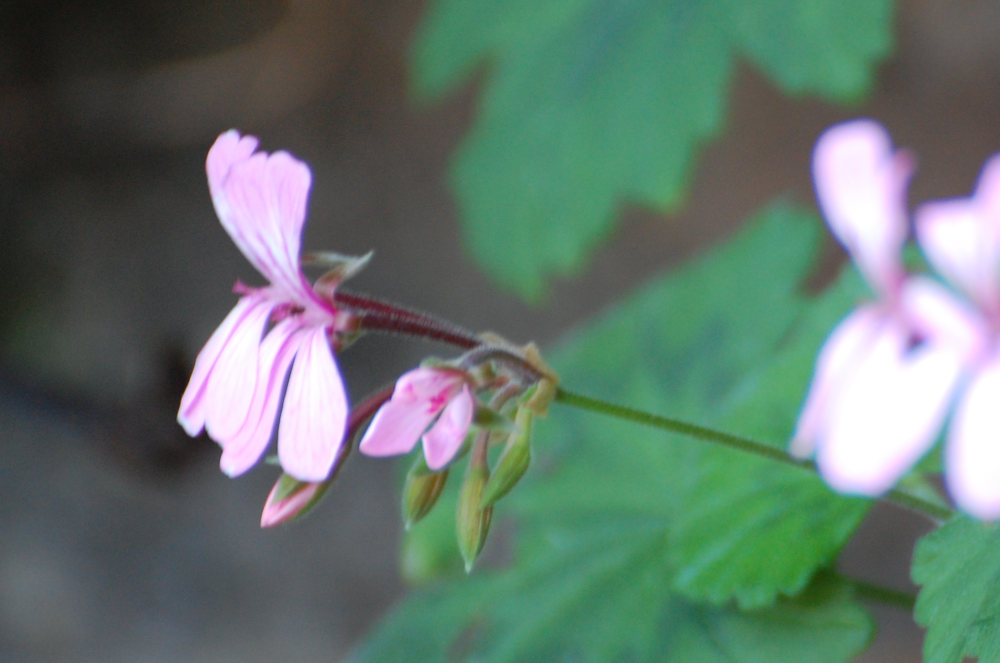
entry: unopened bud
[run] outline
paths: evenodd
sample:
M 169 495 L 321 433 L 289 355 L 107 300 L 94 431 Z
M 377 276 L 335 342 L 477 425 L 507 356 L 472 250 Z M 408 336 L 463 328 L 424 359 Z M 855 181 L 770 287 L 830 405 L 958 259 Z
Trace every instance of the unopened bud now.
M 493 471 L 484 489 L 481 504 L 485 507 L 490 507 L 498 500 L 509 492 L 522 477 L 530 465 L 531 459 L 531 439 L 534 413 L 527 407 L 520 407 L 517 411 L 515 422 L 516 430 L 510 435 L 504 448 L 494 467 Z
M 423 454 L 418 454 L 416 460 L 408 472 L 403 489 L 402 510 L 405 526 L 407 530 L 429 513 L 436 503 L 445 485 L 449 471 L 447 467 L 438 472 L 433 472 L 427 467 Z
M 466 572 L 470 572 L 486 540 L 492 515 L 492 506 L 481 507 L 483 491 L 489 477 L 489 470 L 471 462 L 460 491 L 456 521 L 457 537 L 459 548 L 465 562 Z
M 268 495 L 261 517 L 261 527 L 271 527 L 285 522 L 303 517 L 307 513 L 319 502 L 333 480 L 318 482 L 301 482 L 286 474 L 282 474 Z

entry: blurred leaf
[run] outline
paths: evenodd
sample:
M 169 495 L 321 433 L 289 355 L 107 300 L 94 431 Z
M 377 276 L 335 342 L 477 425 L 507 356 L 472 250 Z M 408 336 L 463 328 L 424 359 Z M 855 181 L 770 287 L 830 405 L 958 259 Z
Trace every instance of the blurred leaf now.
M 957 663 L 965 657 L 977 657 L 982 661 L 1000 661 L 1000 526 L 983 524 L 963 516 L 956 516 L 918 542 L 914 556 L 912 575 L 914 582 L 922 586 L 915 609 L 916 621 L 927 628 L 923 660 L 927 663 Z
M 414 596 L 389 618 L 363 651 L 360 660 L 394 660 L 404 655 L 413 660 L 476 660 L 712 661 L 846 660 L 861 648 L 871 632 L 865 615 L 838 590 L 821 599 L 782 600 L 778 594 L 799 593 L 849 536 L 866 503 L 838 498 L 802 469 L 756 467 L 753 457 L 569 408 L 553 407 L 549 418 L 536 422 L 535 459 L 519 487 L 499 504 L 498 517 L 515 515 L 518 534 L 517 563 L 506 572 L 473 576 Z M 618 305 L 582 330 L 551 358 L 569 388 L 701 422 L 723 419 L 734 430 L 765 432 L 765 414 L 779 418 L 770 432 L 792 425 L 804 382 L 807 378 L 823 327 L 859 284 L 844 281 L 818 315 L 811 315 L 798 288 L 811 262 L 820 225 L 816 218 L 781 203 L 768 209 L 736 239 Z M 707 529 L 699 533 L 690 514 L 699 510 L 707 520 Z M 698 604 L 736 597 L 741 603 L 714 607 Z M 745 508 L 738 520 L 726 520 L 723 514 Z M 706 494 L 695 488 L 703 478 L 711 488 Z M 735 536 L 720 535 L 719 527 L 733 527 Z M 722 574 L 719 559 L 735 568 Z M 795 377 L 778 377 L 785 368 Z
M 693 421 L 707 423 L 781 445 L 789 438 L 820 346 L 826 334 L 865 289 L 852 270 L 809 308 L 798 291 L 811 257 L 818 219 L 780 203 L 761 214 L 755 225 L 730 244 L 604 315 L 554 358 L 565 385 L 599 397 Z M 692 598 L 721 604 L 734 598 L 747 607 L 771 604 L 779 594 L 794 594 L 807 584 L 816 569 L 831 562 L 867 511 L 869 501 L 841 497 L 831 492 L 814 474 L 748 455 L 581 412 L 560 409 L 539 431 L 540 447 L 563 444 L 556 470 L 512 495 L 519 512 L 544 533 L 640 514 L 658 514 L 670 535 L 669 559 L 676 570 L 675 589 Z
M 747 454 L 733 453 L 701 445 L 688 456 L 688 480 L 678 479 L 680 506 L 672 524 L 671 560 L 679 569 L 676 588 L 689 596 L 718 603 L 735 598 L 743 606 L 769 605 L 778 593 L 794 594 L 807 584 L 817 568 L 830 563 L 853 533 L 870 506 L 870 500 L 836 496 L 816 475 Z M 815 357 L 826 335 L 865 288 L 852 268 L 806 311 L 775 358 L 748 376 L 736 390 L 741 394 L 717 421 L 722 428 L 781 446 L 791 437 L 798 410 L 808 386 Z
M 682 200 L 698 146 L 721 130 L 735 56 L 746 55 L 789 93 L 812 92 L 837 101 L 857 100 L 871 85 L 873 66 L 891 50 L 892 0 L 767 0 L 760 2 L 705 0 L 563 0 L 541 3 L 518 0 L 437 0 L 424 21 L 412 56 L 415 93 L 424 98 L 439 96 L 461 82 L 484 60 L 491 64 L 476 123 L 459 150 L 452 172 L 468 245 L 479 263 L 503 285 L 531 298 L 540 297 L 547 277 L 574 273 L 612 228 L 617 209 L 625 200 L 667 211 Z
M 682 661 L 686 663 L 753 663 L 807 661 L 818 663 L 847 661 L 864 648 L 872 633 L 870 618 L 843 587 L 826 578 L 797 600 L 786 600 L 766 609 L 748 612 L 694 604 L 669 595 L 670 571 L 663 563 L 665 542 L 661 533 L 635 522 L 569 542 L 564 548 L 555 547 L 508 572 L 475 575 L 466 580 L 452 581 L 410 597 L 394 610 L 353 656 L 351 661 L 488 661 L 492 663 L 526 661 Z

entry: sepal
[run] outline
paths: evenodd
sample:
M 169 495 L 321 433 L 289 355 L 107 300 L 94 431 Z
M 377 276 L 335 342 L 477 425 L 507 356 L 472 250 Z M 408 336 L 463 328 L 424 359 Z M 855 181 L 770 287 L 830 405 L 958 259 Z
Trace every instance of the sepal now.
M 449 472 L 448 466 L 437 472 L 428 469 L 423 453 L 418 453 L 414 462 L 407 474 L 403 490 L 402 511 L 405 527 L 408 530 L 430 512 L 436 504 L 446 483 Z
M 316 252 L 304 255 L 302 260 L 303 266 L 315 266 L 325 267 L 329 270 L 318 278 L 314 285 L 314 290 L 319 294 L 332 300 L 333 292 L 340 283 L 356 275 L 367 266 L 373 257 L 374 252 L 370 251 L 362 256 L 349 256 L 333 252 Z
M 531 440 L 534 412 L 527 407 L 520 407 L 517 411 L 515 422 L 515 430 L 511 433 L 503 450 L 484 489 L 481 503 L 481 507 L 490 507 L 510 491 L 523 476 L 531 463 Z
M 471 462 L 459 493 L 456 521 L 456 529 L 458 545 L 464 561 L 466 573 L 470 572 L 485 542 L 489 530 L 493 508 L 481 506 L 483 492 L 489 478 L 489 469 Z

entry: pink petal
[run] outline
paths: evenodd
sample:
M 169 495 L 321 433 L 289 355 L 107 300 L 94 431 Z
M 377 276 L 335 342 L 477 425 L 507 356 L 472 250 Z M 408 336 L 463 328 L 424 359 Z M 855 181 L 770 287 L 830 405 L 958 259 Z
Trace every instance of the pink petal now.
M 284 151 L 269 156 L 263 152 L 247 155 L 247 138 L 233 146 L 225 133 L 216 144 L 221 143 L 219 156 L 210 152 L 207 166 L 214 205 L 223 226 L 246 257 L 270 282 L 300 299 L 311 300 L 311 291 L 299 268 L 299 257 L 301 234 L 305 219 L 306 205 L 311 182 L 311 173 L 308 167 Z
M 793 455 L 800 458 L 811 456 L 814 452 L 817 440 L 826 426 L 831 399 L 839 390 L 845 378 L 863 358 L 870 344 L 887 322 L 888 313 L 882 306 L 868 305 L 858 308 L 841 321 L 826 340 L 817 360 L 813 379 L 799 418 L 789 451 Z
M 256 150 L 258 143 L 258 138 L 251 136 L 241 136 L 236 130 L 231 129 L 218 137 L 209 151 L 206 161 L 206 170 L 211 197 L 216 200 L 221 193 L 223 183 L 233 165 L 247 160 Z
M 321 481 L 327 477 L 344 439 L 348 410 L 347 398 L 339 371 L 330 348 L 324 327 L 307 331 L 298 350 L 289 379 L 278 430 L 278 455 L 285 472 L 301 481 Z
M 924 204 L 918 210 L 916 216 L 916 228 L 920 246 L 936 270 L 992 315 L 1000 312 L 1000 210 L 992 210 L 978 196 L 974 198 L 963 198 Z
M 403 454 L 411 450 L 434 419 L 464 385 L 464 380 L 460 372 L 439 368 L 419 368 L 406 372 L 397 380 L 391 400 L 378 410 L 359 445 L 360 450 L 368 456 L 379 457 Z
M 222 444 L 241 429 L 249 413 L 257 382 L 259 347 L 273 304 L 265 299 L 251 296 L 243 299 L 252 299 L 252 305 L 234 327 L 230 336 L 220 352 L 205 388 L 205 426 L 210 436 Z
M 818 446 L 817 463 L 821 473 L 830 485 L 841 492 L 871 495 L 882 494 L 902 477 L 933 443 L 947 411 L 962 365 L 956 354 L 949 349 L 928 344 L 911 348 L 908 329 L 888 325 L 871 346 L 850 377 L 841 384 L 831 404 L 826 435 Z
M 989 363 L 983 366 L 968 385 L 953 418 L 945 451 L 946 480 L 950 494 L 961 508 L 977 518 L 993 520 L 1000 517 L 1000 417 L 996 416 L 1000 400 L 1000 357 L 994 356 Z
M 257 463 L 267 447 L 272 435 L 277 411 L 289 366 L 300 345 L 293 336 L 300 328 L 297 320 L 289 318 L 277 324 L 268 334 L 260 346 L 255 393 L 243 426 L 235 435 L 224 441 L 220 465 L 223 472 L 232 477 L 243 474 Z
M 424 403 L 426 407 L 431 408 L 435 414 L 445 406 L 464 384 L 464 377 L 460 372 L 444 368 L 425 368 L 421 367 L 407 372 L 398 379 L 391 399 L 411 403 Z
M 250 309 L 260 302 L 256 298 L 247 296 L 240 299 L 236 305 L 214 332 L 198 355 L 187 387 L 182 397 L 177 417 L 178 421 L 189 435 L 194 436 L 199 435 L 205 425 L 205 388 L 221 353 L 230 341 L 234 331 L 245 319 Z
M 468 385 L 463 385 L 461 392 L 449 402 L 434 425 L 423 437 L 423 449 L 428 467 L 432 470 L 439 470 L 449 463 L 461 446 L 472 422 L 475 408 L 475 402 Z
M 359 445 L 359 450 L 366 455 L 374 457 L 383 457 L 408 453 L 415 445 L 432 421 L 436 414 L 427 411 L 422 402 L 405 401 L 394 398 L 377 410 Z
M 827 130 L 818 140 L 813 157 L 813 173 L 820 205 L 831 229 L 847 249 L 870 284 L 883 295 L 891 293 L 903 274 L 899 256 L 907 234 L 907 217 L 905 207 L 905 189 L 912 170 L 910 160 L 903 154 L 894 152 L 887 132 L 878 124 L 869 120 L 857 120 L 837 125 Z

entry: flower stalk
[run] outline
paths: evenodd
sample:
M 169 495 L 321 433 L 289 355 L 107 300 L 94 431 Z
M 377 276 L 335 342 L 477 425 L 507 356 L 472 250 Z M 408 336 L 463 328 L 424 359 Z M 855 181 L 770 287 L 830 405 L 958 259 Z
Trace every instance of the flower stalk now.
M 568 406 L 662 430 L 679 434 L 706 442 L 720 445 L 800 468 L 814 473 L 818 472 L 815 462 L 793 457 L 782 449 L 741 436 L 711 428 L 619 405 L 559 388 L 556 393 L 555 401 Z M 902 488 L 894 488 L 883 494 L 882 499 L 919 513 L 937 522 L 942 522 L 954 514 L 952 510 L 914 494 Z

